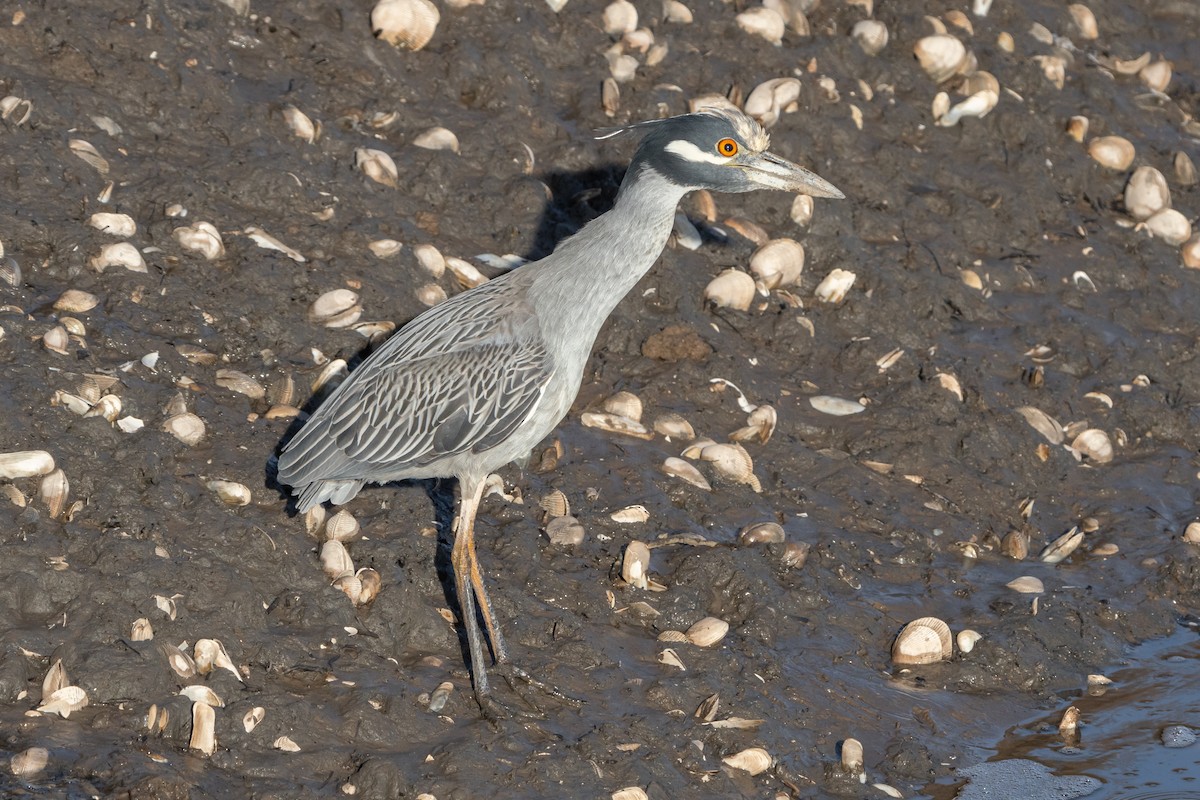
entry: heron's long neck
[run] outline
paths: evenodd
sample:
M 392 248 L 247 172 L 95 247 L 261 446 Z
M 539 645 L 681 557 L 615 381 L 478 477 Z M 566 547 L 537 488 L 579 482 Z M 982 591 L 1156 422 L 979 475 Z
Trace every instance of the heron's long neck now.
M 590 347 L 604 322 L 615 307 L 653 265 L 664 249 L 672 229 L 677 205 L 688 190 L 667 180 L 650 169 L 627 178 L 612 209 L 589 223 L 579 232 L 563 242 L 545 262 L 545 269 L 538 277 L 535 291 L 540 302 L 560 309 L 571 309 L 569 314 L 549 314 L 559 325 L 543 320 L 543 329 L 548 338 L 577 340 L 586 336 Z

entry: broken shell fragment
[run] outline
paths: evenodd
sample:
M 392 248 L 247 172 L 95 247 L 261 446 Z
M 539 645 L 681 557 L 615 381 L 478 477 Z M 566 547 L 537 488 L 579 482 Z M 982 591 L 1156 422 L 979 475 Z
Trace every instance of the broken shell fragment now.
M 47 698 L 60 689 L 70 685 L 69 677 L 65 667 L 60 659 L 56 659 L 47 672 L 42 681 L 42 694 L 43 698 Z
M 1136 220 L 1145 220 L 1164 208 L 1169 208 L 1171 203 L 1170 191 L 1165 178 L 1159 170 L 1149 166 L 1139 166 L 1131 175 L 1124 191 L 1124 201 L 1127 212 Z
M 354 166 L 373 181 L 395 189 L 398 185 L 398 168 L 390 155 L 378 149 L 364 148 L 357 148 L 354 152 Z
M 1139 71 L 1138 75 L 1144 85 L 1156 92 L 1165 92 L 1169 85 L 1172 75 L 1172 65 L 1170 61 L 1160 60 L 1148 64 Z
M 243 727 L 247 733 L 252 732 L 255 727 L 265 719 L 265 709 L 260 706 L 256 706 L 247 712 L 243 717 Z
M 945 111 L 936 122 L 937 126 L 947 127 L 956 125 L 961 118 L 968 117 L 984 117 L 998 104 L 999 94 L 989 89 L 985 89 L 974 94 Z
M 382 578 L 379 572 L 371 568 L 360 568 L 355 575 L 360 585 L 359 595 L 356 604 L 360 606 L 367 605 L 377 597 L 382 587 Z
M 1099 34 L 1097 22 L 1094 13 L 1085 5 L 1077 3 L 1068 6 L 1068 11 L 1081 37 L 1086 40 L 1094 40 L 1098 38 Z
M 704 298 L 718 307 L 729 308 L 740 311 L 748 311 L 755 296 L 756 290 L 754 279 L 748 274 L 736 269 L 727 269 L 710 281 L 705 289 Z
M 243 484 L 234 481 L 218 480 L 212 480 L 207 483 L 207 487 L 214 492 L 225 505 L 236 507 L 248 505 L 252 499 L 250 489 Z
M 1112 170 L 1120 172 L 1129 168 L 1135 156 L 1135 149 L 1132 143 L 1123 137 L 1114 135 L 1093 138 L 1088 146 L 1089 155 L 1100 165 Z
M 764 128 L 770 128 L 777 123 L 782 113 L 795 108 L 800 96 L 801 84 L 797 78 L 788 77 L 768 80 L 758 85 L 746 99 L 743 109 L 746 113 L 760 122 Z
M 71 139 L 68 143 L 69 149 L 78 157 L 98 172 L 103 175 L 108 173 L 110 168 L 108 161 L 103 157 L 93 145 L 86 141 L 81 139 Z
M 362 313 L 362 307 L 360 303 L 358 294 L 348 289 L 336 289 L 323 294 L 314 301 L 309 308 L 308 317 L 309 321 L 330 328 L 342 328 L 347 327 L 357 322 Z
M 647 521 L 650 515 L 648 510 L 643 505 L 633 505 L 612 513 L 610 517 L 613 521 L 624 524 L 639 524 Z
M 744 771 L 753 776 L 759 775 L 774 766 L 774 760 L 765 749 L 758 747 L 752 747 L 722 759 L 723 763 L 730 767 Z
M 202 419 L 189 411 L 169 417 L 163 424 L 163 430 L 173 436 L 187 446 L 194 446 L 202 440 L 206 431 L 206 426 Z
M 429 0 L 379 0 L 371 12 L 371 30 L 376 37 L 395 46 L 417 51 L 426 46 L 431 39 L 440 20 L 440 14 L 436 6 Z
M 194 664 L 197 672 L 202 675 L 210 674 L 214 668 L 224 669 L 240 681 L 244 681 L 220 640 L 203 638 L 197 641 L 193 649 Z
M 983 636 L 979 633 L 971 629 L 964 629 L 957 634 L 956 641 L 959 651 L 965 654 L 971 652 L 976 644 Z
M 139 618 L 132 624 L 130 637 L 131 641 L 149 641 L 153 640 L 154 634 L 152 626 L 149 620 L 145 618 Z
M 260 382 L 248 375 L 236 370 L 223 368 L 216 371 L 216 385 L 234 392 L 242 394 L 255 400 L 262 400 L 266 394 L 266 389 Z
M 172 236 L 183 249 L 199 254 L 207 260 L 215 260 L 224 256 L 225 250 L 220 233 L 211 223 L 200 221 L 191 226 L 180 227 L 174 230 Z
M 853 285 L 856 279 L 855 273 L 844 269 L 835 268 L 819 283 L 814 292 L 815 297 L 822 302 L 834 304 L 842 302 Z
M 663 461 L 662 469 L 666 474 L 680 479 L 705 491 L 711 491 L 712 487 L 695 466 L 680 458 L 674 457 L 669 457 Z
M 88 220 L 88 225 L 102 232 L 119 237 L 126 238 L 134 235 L 137 229 L 136 222 L 126 213 L 98 212 L 91 215 Z
M 295 136 L 310 144 L 314 143 L 321 133 L 321 127 L 319 123 L 314 123 L 312 119 L 294 105 L 289 105 L 284 108 L 282 113 L 285 122 Z
M 769 405 L 760 405 L 748 415 L 747 425 L 730 434 L 730 439 L 736 442 L 755 440 L 764 444 L 769 441 L 777 425 L 777 413 L 774 407 Z
M 0 479 L 15 479 L 45 475 L 55 470 L 55 461 L 49 453 L 43 450 L 19 451 L 4 453 L 0 453 Z
M 222 708 L 226 705 L 216 692 L 206 685 L 200 684 L 193 684 L 184 687 L 180 690 L 179 694 L 191 700 L 195 703 L 200 703 L 211 706 L 215 708 Z
M 1061 444 L 1065 438 L 1065 434 L 1061 425 L 1054 418 L 1034 407 L 1027 406 L 1018 408 L 1017 412 L 1021 414 L 1030 426 L 1040 433 L 1050 444 Z
M 1037 558 L 1041 561 L 1052 564 L 1060 563 L 1073 553 L 1080 545 L 1084 538 L 1084 533 L 1079 527 L 1074 527 L 1045 546 Z
M 685 635 L 691 644 L 701 647 L 709 647 L 716 644 L 722 640 L 729 631 L 729 623 L 714 617 L 705 617 L 688 628 Z
M 914 48 L 914 54 L 923 69 L 935 82 L 940 83 L 952 77 L 967 60 L 967 51 L 962 42 L 952 35 L 943 33 L 925 37 L 918 41 Z
M 654 434 L 638 422 L 622 416 L 608 413 L 592 412 L 584 412 L 581 416 L 581 422 L 585 426 L 645 439 L 652 439 Z
M 790 238 L 772 239 L 756 250 L 750 259 L 749 268 L 752 275 L 756 278 L 769 290 L 794 285 L 800 281 L 805 263 L 805 251 L 800 243 Z
M 68 718 L 70 714 L 87 706 L 89 701 L 86 691 L 77 686 L 68 685 L 54 691 L 36 710 L 42 713 L 49 714 L 57 713 L 63 718 Z
M 932 617 L 926 617 L 911 621 L 901 629 L 892 646 L 892 659 L 895 664 L 916 665 L 936 663 L 950 658 L 953 653 L 953 641 L 949 626 L 942 620 Z

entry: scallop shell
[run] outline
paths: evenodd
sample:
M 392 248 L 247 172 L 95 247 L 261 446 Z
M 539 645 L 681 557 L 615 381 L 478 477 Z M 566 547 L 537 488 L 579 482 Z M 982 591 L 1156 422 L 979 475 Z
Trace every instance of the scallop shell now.
M 342 509 L 331 516 L 326 522 L 324 528 L 324 539 L 345 543 L 355 540 L 360 534 L 360 525 L 354 516 L 349 511 Z
M 358 605 L 362 589 L 362 585 L 360 579 L 354 575 L 342 575 L 333 581 L 333 587 L 343 592 L 354 605 Z
M 377 597 L 382 587 L 382 579 L 380 573 L 372 568 L 360 568 L 355 575 L 361 587 L 356 605 L 367 605 Z
M 393 45 L 417 51 L 425 47 L 432 38 L 440 19 L 440 14 L 436 6 L 429 0 L 380 0 L 373 9 L 371 15 L 371 29 L 376 37 Z
M 643 402 L 634 394 L 627 391 L 620 391 L 606 399 L 603 404 L 604 411 L 621 416 L 639 423 L 643 413 Z
M 916 665 L 936 663 L 950 658 L 953 653 L 953 642 L 951 632 L 948 625 L 938 618 L 927 617 L 911 621 L 901 629 L 892 646 L 892 659 L 895 664 Z
M 762 488 L 759 481 L 753 472 L 753 462 L 748 452 L 738 443 L 708 445 L 701 450 L 699 456 L 701 460 L 711 463 L 718 474 L 727 479 L 736 483 L 749 485 L 755 492 L 761 492 Z
M 805 263 L 805 250 L 799 242 L 789 238 L 772 239 L 756 250 L 750 259 L 749 268 L 752 275 L 767 289 L 773 289 L 795 285 L 800 281 Z
M 709 647 L 721 641 L 729 631 L 729 623 L 714 617 L 705 617 L 689 627 L 685 634 L 689 642 L 700 647 Z
M 774 759 L 765 749 L 758 747 L 752 747 L 723 758 L 722 762 L 728 766 L 744 771 L 753 776 L 759 775 L 774 766 Z

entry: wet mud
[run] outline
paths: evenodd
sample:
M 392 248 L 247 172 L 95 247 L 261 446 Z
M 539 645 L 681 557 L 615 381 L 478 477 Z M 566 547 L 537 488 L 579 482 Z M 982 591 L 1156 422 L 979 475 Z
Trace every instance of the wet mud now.
M 0 20 L 0 95 L 30 101 L 0 121 L 0 452 L 47 450 L 70 483 L 59 514 L 38 477 L 13 478 L 0 501 L 0 751 L 0 793 L 7 797 L 607 797 L 628 786 L 666 797 L 882 797 L 881 783 L 912 797 L 937 795 L 993 754 L 1008 731 L 1082 704 L 1083 759 L 1049 762 L 1062 775 L 1088 775 L 1114 798 L 1133 790 L 1105 772 L 1104 752 L 1127 745 L 1095 721 L 1111 705 L 1082 703 L 1089 673 L 1112 676 L 1106 704 L 1120 704 L 1130 645 L 1188 631 L 1200 598 L 1200 546 L 1183 539 L 1198 512 L 1200 272 L 1183 268 L 1179 249 L 1134 227 L 1121 198 L 1130 170 L 1103 169 L 1064 130 L 1073 114 L 1090 118 L 1090 136 L 1121 134 L 1168 179 L 1173 206 L 1195 222 L 1200 191 L 1176 176 L 1178 152 L 1199 163 L 1200 4 L 1092 2 L 1101 36 L 1084 41 L 1058 3 L 997 3 L 958 35 L 1003 88 L 991 114 L 939 128 L 929 112 L 938 87 L 912 58 L 913 46 L 951 6 L 875 4 L 891 42 L 872 58 L 848 34 L 868 9 L 826 0 L 808 13 L 811 36 L 788 32 L 778 47 L 739 29 L 733 4 L 692 1 L 693 23 L 666 22 L 658 3 L 635 4 L 666 56 L 652 67 L 643 53 L 611 119 L 600 94 L 609 70 L 601 1 L 444 7 L 432 41 L 415 53 L 373 39 L 367 2 L 250 2 L 249 14 L 208 1 L 10 3 Z M 689 98 L 712 92 L 743 97 L 764 80 L 793 75 L 803 82 L 798 108 L 772 127 L 772 150 L 815 169 L 848 196 L 817 203 L 809 225 L 795 223 L 787 194 L 717 195 L 713 221 L 694 196 L 681 205 L 703 236 L 697 251 L 673 244 L 602 331 L 575 408 L 526 466 L 500 472 L 512 502 L 492 494 L 482 504 L 477 544 L 515 663 L 584 702 L 578 707 L 501 678 L 495 693 L 512 718 L 488 722 L 474 702 L 449 583 L 446 484 L 367 488 L 347 506 L 362 526 L 348 553 L 382 578 L 378 597 L 358 608 L 322 572 L 317 543 L 272 477 L 271 459 L 297 421 L 272 412 L 290 375 L 301 407 L 328 359 L 358 363 L 371 345 L 359 332 L 311 323 L 309 304 L 334 288 L 358 292 L 365 321 L 407 321 L 422 311 L 421 288 L 462 291 L 451 272 L 433 279 L 413 254 L 423 243 L 497 273 L 479 254 L 539 256 L 611 204 L 632 140 L 594 140 L 597 128 L 686 111 Z M 706 472 L 710 493 L 661 471 L 686 442 L 625 437 L 580 423 L 617 390 L 640 396 L 647 422 L 670 411 L 718 442 L 747 423 L 738 395 L 779 412 L 770 441 L 746 443 L 762 492 Z M 742 221 L 803 242 L 808 259 L 799 285 L 759 297 L 747 313 L 707 306 L 703 289 L 724 268 L 745 268 L 756 246 Z M 971 650 L 937 663 L 901 668 L 891 661 L 892 641 L 905 623 L 925 616 L 982 634 Z M 100 210 L 129 214 L 146 272 L 90 264 L 113 237 L 86 224 Z M 131 433 L 99 416 L 78 416 L 58 392 L 85 394 L 89 375 L 109 378 Z M 585 532 L 577 546 L 550 543 L 538 500 L 561 489 Z M 67 718 L 44 712 L 44 677 L 57 661 L 90 701 Z M 185 677 L 170 666 L 203 639 L 220 640 L 235 667 Z M 193 747 L 191 684 L 219 694 L 211 756 Z M 634 539 L 652 544 L 649 573 L 666 591 L 637 590 L 621 581 L 622 551 Z M 1110 65 L 1148 52 L 1174 65 L 1160 93 Z M 711 615 L 730 623 L 726 637 L 708 648 L 657 639 Z M 219 230 L 225 251 L 211 261 L 182 246 L 174 232 L 203 220 Z M 397 186 L 375 183 L 354 167 L 356 148 L 382 149 L 396 162 Z M 836 267 L 857 275 L 842 302 L 820 302 L 814 289 Z M 181 405 L 205 424 L 191 447 L 162 428 Z M 1079 525 L 1083 543 L 1057 565 L 1038 560 L 1042 548 Z M 1036 407 L 1068 429 L 1063 442 L 1048 442 L 1016 409 Z M 737 531 L 763 520 L 782 525 L 786 543 L 744 545 Z M 1084 429 L 1102 430 L 1113 446 L 1111 461 L 1068 448 Z M 722 760 L 756 746 L 773 764 L 754 777 Z M 861 401 L 863 413 L 831 417 L 809 402 L 820 395 Z M 434 125 L 457 134 L 458 153 L 412 144 Z M 220 479 L 249 487 L 250 503 L 227 506 L 208 485 Z M 865 781 L 840 766 L 843 743 L 862 742 Z M 311 143 L 288 128 L 291 105 L 321 125 Z M 243 372 L 267 389 L 257 398 L 234 391 L 224 370 Z M 46 766 L 24 775 L 9 758 L 45 747 Z M 96 296 L 85 312 L 54 308 L 69 288 Z M 268 233 L 305 259 L 256 245 L 250 227 Z M 44 334 L 71 316 L 62 352 L 44 347 Z M 1061 90 L 1034 57 L 1064 57 Z M 638 503 L 649 521 L 619 524 L 610 514 Z M 1021 594 L 1006 585 L 1026 575 L 1042 580 L 1042 592 Z M 368 246 L 385 238 L 404 244 L 398 255 L 376 256 Z M 1029 33 L 1035 22 L 1072 43 L 1045 44 Z M 1008 748 L 1000 756 L 1052 761 L 1039 749 Z M 1003 543 L 1013 530 L 1029 540 L 1023 559 Z M 1195 711 L 1196 685 L 1168 687 Z M 430 693 L 451 682 L 444 708 L 430 711 Z M 150 622 L 152 640 L 132 635 L 137 619 Z

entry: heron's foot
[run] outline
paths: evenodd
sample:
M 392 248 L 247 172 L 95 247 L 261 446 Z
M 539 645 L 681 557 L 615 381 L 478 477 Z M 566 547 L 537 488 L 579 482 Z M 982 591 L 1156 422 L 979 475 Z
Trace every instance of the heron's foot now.
M 503 676 L 513 690 L 521 693 L 517 686 L 518 682 L 529 686 L 555 699 L 574 707 L 582 707 L 584 701 L 569 694 L 552 684 L 543 681 L 535 677 L 523 669 L 510 662 L 502 662 L 494 668 L 495 673 Z

